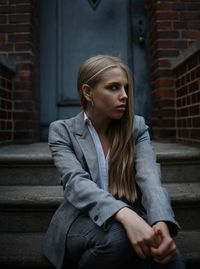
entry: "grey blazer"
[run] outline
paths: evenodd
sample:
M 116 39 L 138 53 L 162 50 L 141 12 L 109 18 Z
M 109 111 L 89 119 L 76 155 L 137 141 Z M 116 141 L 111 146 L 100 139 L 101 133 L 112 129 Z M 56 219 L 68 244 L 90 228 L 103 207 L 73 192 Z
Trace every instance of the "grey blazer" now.
M 55 164 L 61 176 L 61 183 L 64 189 L 64 197 L 63 201 L 55 213 L 52 219 L 44 238 L 44 253 L 54 266 L 58 269 L 62 268 L 66 252 L 65 247 L 66 236 L 70 227 L 75 219 L 82 213 L 86 214 L 99 226 L 104 227 L 108 219 L 120 209 L 128 204 L 124 202 L 116 199 L 109 193 L 99 188 L 95 182 L 98 176 L 98 165 L 97 156 L 94 144 L 89 131 L 85 125 L 83 111 L 75 117 L 65 120 L 59 120 L 51 123 L 49 131 L 49 144 Z M 156 161 L 156 157 L 151 145 L 148 128 L 145 124 L 143 117 L 135 116 L 134 125 L 134 132 L 136 156 L 136 182 L 142 193 L 141 202 L 146 211 L 146 216 L 147 222 L 151 225 L 159 220 L 163 220 L 171 223 L 177 229 L 178 225 L 175 221 L 168 194 L 165 189 L 161 186 L 161 179 L 160 168 Z

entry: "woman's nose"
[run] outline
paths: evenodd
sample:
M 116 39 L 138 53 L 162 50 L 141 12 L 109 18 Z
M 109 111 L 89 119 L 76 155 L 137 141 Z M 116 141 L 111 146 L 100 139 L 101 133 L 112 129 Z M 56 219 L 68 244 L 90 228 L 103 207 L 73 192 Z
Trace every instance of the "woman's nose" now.
M 125 89 L 126 88 L 122 88 L 120 94 L 120 99 L 127 99 L 128 98 L 127 93 Z

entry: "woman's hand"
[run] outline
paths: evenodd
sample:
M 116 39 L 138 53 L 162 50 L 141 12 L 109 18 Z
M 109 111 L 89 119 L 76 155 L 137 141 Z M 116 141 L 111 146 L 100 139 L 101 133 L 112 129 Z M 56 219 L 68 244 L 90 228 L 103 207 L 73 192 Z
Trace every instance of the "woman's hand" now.
M 140 216 L 133 211 L 127 207 L 125 207 L 120 210 L 114 215 L 114 219 L 122 224 L 125 229 L 128 238 L 135 251 L 140 258 L 145 259 L 152 257 L 152 252 L 154 253 L 156 249 L 157 246 L 158 248 L 158 238 L 153 228 L 146 223 Z M 157 258 L 157 253 L 155 253 L 155 257 Z
M 159 245 L 157 248 L 153 247 L 151 249 L 151 253 L 153 257 L 156 262 L 162 264 L 166 264 L 170 262 L 175 259 L 176 253 L 176 247 L 175 243 L 171 237 L 166 223 L 164 222 L 157 222 L 153 227 L 154 231 L 158 238 Z

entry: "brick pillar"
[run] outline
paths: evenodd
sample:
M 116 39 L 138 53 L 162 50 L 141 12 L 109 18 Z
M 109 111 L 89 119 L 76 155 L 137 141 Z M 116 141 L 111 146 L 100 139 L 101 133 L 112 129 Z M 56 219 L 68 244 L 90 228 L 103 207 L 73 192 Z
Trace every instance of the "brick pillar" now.
M 2 144 L 9 143 L 13 141 L 13 115 L 12 110 L 13 104 L 12 100 L 13 88 L 13 82 L 12 84 L 13 77 L 15 73 L 13 67 L 9 66 L 6 62 L 4 57 L 0 57 L 0 144 Z
M 175 74 L 175 80 L 176 102 L 176 123 L 177 131 L 176 135 L 179 142 L 189 144 L 200 145 L 200 41 L 195 43 L 183 54 L 174 62 L 175 66 L 174 68 Z
M 38 80 L 38 67 L 37 52 L 36 25 L 37 21 L 36 10 L 36 1 L 32 0 L 0 0 L 0 13 L 1 17 L 0 22 L 1 42 L 0 49 L 3 54 L 9 57 L 9 58 L 16 66 L 16 74 L 13 85 L 13 125 L 14 129 L 13 140 L 15 142 L 33 142 L 38 140 L 39 124 L 39 111 L 37 82 Z
M 154 139 L 160 139 L 175 140 L 176 135 L 175 118 L 175 93 L 174 74 L 171 68 L 171 60 L 175 58 L 194 41 L 200 38 L 199 26 L 200 24 L 200 3 L 194 0 L 170 1 L 171 0 L 159 1 L 151 0 L 149 3 L 150 16 L 149 23 L 150 29 L 149 36 L 150 46 L 149 50 L 151 70 L 151 78 L 153 91 L 152 94 L 152 122 Z

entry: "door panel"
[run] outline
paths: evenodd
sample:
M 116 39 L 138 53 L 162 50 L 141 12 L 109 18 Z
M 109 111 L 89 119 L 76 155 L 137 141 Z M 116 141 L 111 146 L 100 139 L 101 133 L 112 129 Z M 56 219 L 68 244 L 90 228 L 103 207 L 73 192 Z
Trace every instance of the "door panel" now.
M 49 123 L 55 120 L 72 117 L 80 111 L 79 99 L 76 87 L 76 78 L 79 65 L 86 59 L 91 56 L 98 54 L 109 54 L 120 57 L 129 65 L 131 69 L 135 69 L 134 76 L 137 77 L 138 85 L 141 85 L 141 77 L 144 83 L 144 78 L 139 72 L 144 71 L 146 65 L 144 52 L 144 48 L 137 42 L 138 32 L 133 30 L 133 25 L 137 25 L 138 18 L 139 14 L 143 9 L 143 1 L 139 1 L 142 5 L 138 8 L 138 13 L 134 18 L 134 5 L 138 6 L 137 0 L 101 0 L 97 1 L 85 0 L 40 0 L 40 52 L 41 74 L 40 86 L 41 98 L 41 140 L 45 140 L 47 137 Z M 136 96 L 135 106 L 141 109 L 141 104 L 146 102 L 144 96 L 141 101 L 138 104 L 138 97 Z M 99 2 L 97 6 L 92 6 L 95 2 Z M 135 51 L 136 53 L 135 57 L 138 63 L 135 63 L 134 58 Z M 139 63 L 140 67 L 137 73 L 137 67 Z M 135 87 L 135 91 L 139 97 L 137 89 Z M 141 92 L 146 91 L 142 88 Z

